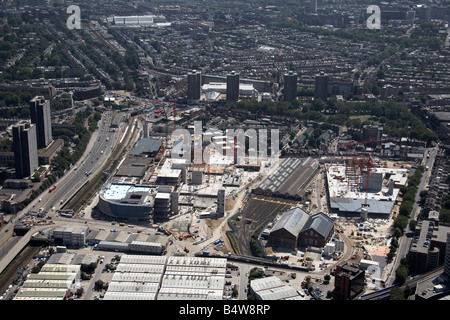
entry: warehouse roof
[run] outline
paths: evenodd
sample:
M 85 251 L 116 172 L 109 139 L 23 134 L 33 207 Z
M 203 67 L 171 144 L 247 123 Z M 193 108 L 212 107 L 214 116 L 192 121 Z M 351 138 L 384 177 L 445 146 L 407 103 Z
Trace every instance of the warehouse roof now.
M 330 197 L 330 205 L 331 209 L 335 209 L 340 211 L 347 212 L 359 213 L 364 205 L 365 203 L 365 199 L 357 199 L 334 197 Z M 392 210 L 395 203 L 394 201 L 383 201 L 379 200 L 367 199 L 367 208 L 369 213 L 378 214 L 389 215 Z
M 138 264 L 130 264 L 122 263 L 123 262 L 119 263 L 115 271 L 116 272 L 136 273 L 141 272 L 158 274 L 162 274 L 164 270 L 164 265 L 160 265 Z
M 271 232 L 278 231 L 276 230 L 284 229 L 293 235 L 298 237 L 298 235 L 304 227 L 308 220 L 309 216 L 306 212 L 299 208 L 293 208 L 282 215 L 280 219 L 273 228 Z
M 144 153 L 151 153 L 156 152 L 160 149 L 162 142 L 161 138 L 145 138 L 138 140 L 135 145 L 129 152 L 130 155 L 138 155 Z
M 309 218 L 303 229 L 304 230 L 312 229 L 316 231 L 320 234 L 325 237 L 327 237 L 329 233 L 332 229 L 334 224 L 334 221 L 325 214 L 323 213 L 319 213 L 309 217 Z
M 157 292 L 159 288 L 159 284 L 157 283 L 151 283 L 129 282 L 111 282 L 108 287 L 108 292 L 126 292 L 147 293 L 155 293 Z
M 158 294 L 158 300 L 222 300 L 223 289 L 219 290 L 204 289 L 182 288 L 161 288 Z
M 138 255 L 126 254 L 126 255 L 121 256 L 120 263 L 141 264 L 142 264 L 165 265 L 167 258 L 166 256 L 154 256 Z
M 150 292 L 111 292 L 108 290 L 105 294 L 103 300 L 155 300 L 156 296 L 156 293 Z
M 274 276 L 251 280 L 250 284 L 251 288 L 257 297 L 261 300 L 271 300 L 300 299 L 302 300 L 296 290 L 289 286 L 285 285 L 279 278 Z
M 147 273 L 135 272 L 124 273 L 120 272 L 114 272 L 114 274 L 112 278 L 112 281 L 123 282 L 131 282 L 136 281 L 142 283 L 146 282 L 149 283 L 160 283 L 161 278 L 162 274 Z
M 318 168 L 318 164 L 317 161 L 310 157 L 305 159 L 295 158 L 286 158 L 275 171 L 271 174 L 256 188 L 265 191 L 269 191 L 275 194 L 290 195 L 300 195 L 302 190 L 311 178 Z

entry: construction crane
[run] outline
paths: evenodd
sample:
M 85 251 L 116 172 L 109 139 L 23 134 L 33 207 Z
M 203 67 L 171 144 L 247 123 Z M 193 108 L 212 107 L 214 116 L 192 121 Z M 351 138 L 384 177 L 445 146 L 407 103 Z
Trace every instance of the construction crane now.
M 364 171 L 366 175 L 365 178 L 365 196 L 364 207 L 368 206 L 367 199 L 368 201 L 368 192 L 370 177 L 370 173 L 372 168 L 378 165 L 372 161 L 373 155 L 373 146 L 372 148 L 372 152 L 369 157 L 365 157 L 360 154 L 354 150 L 349 148 L 348 146 L 356 144 L 365 144 L 372 143 L 372 147 L 375 142 L 386 141 L 384 140 L 368 140 L 366 141 L 362 141 L 350 143 L 343 143 L 337 145 L 343 147 L 357 156 L 356 160 L 355 158 L 351 159 L 350 162 L 346 161 L 346 172 L 350 187 L 354 184 L 360 184 L 360 178 L 364 178 Z M 359 176 L 358 174 L 355 166 L 359 166 Z M 357 183 L 354 179 L 358 179 Z

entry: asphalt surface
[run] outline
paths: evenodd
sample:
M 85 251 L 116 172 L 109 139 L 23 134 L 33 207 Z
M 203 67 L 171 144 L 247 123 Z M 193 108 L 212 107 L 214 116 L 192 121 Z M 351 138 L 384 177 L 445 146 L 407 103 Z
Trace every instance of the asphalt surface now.
M 51 210 L 54 206 L 56 210 L 61 208 L 69 198 L 72 195 L 86 183 L 97 171 L 101 169 L 103 162 L 109 157 L 120 138 L 120 129 L 113 133 L 110 129 L 112 112 L 108 111 L 103 114 L 98 126 L 98 130 L 92 136 L 91 141 L 93 142 L 92 146 L 88 145 L 88 154 L 83 156 L 62 179 L 54 184 L 58 187 L 45 199 L 42 199 L 42 203 L 36 207 L 46 211 Z M 118 113 L 115 118 L 122 117 L 123 113 Z M 92 172 L 89 176 L 86 173 Z
M 438 148 L 432 148 L 430 153 L 430 157 L 425 159 L 424 167 L 428 165 L 429 169 L 423 173 L 421 181 L 419 185 L 410 219 L 407 221 L 416 220 L 417 216 L 420 211 L 418 208 L 418 202 L 420 199 L 420 193 L 427 185 L 430 177 L 437 152 Z M 395 271 L 399 267 L 401 259 L 406 257 L 411 245 L 413 238 L 408 236 L 408 232 L 406 232 L 404 236 L 402 236 L 399 242 L 399 247 L 395 258 L 393 267 L 390 275 L 386 281 L 386 286 L 393 284 L 395 277 Z M 409 225 L 407 228 L 409 231 Z

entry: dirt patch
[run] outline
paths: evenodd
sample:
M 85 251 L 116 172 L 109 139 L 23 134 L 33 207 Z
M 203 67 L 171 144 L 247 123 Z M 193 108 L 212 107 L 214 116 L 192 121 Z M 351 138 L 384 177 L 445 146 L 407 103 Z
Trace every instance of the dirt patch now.
M 268 256 L 273 255 L 274 255 L 279 252 L 274 248 L 272 247 L 265 247 L 266 253 Z
M 210 219 L 205 221 L 207 226 L 212 230 L 214 230 L 219 227 L 222 222 L 223 222 L 224 218 L 220 218 L 222 219 Z

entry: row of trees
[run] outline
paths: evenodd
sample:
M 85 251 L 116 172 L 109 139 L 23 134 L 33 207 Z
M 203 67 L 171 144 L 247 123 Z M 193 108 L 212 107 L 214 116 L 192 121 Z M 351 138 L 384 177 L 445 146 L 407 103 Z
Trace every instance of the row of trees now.
M 399 215 L 394 221 L 394 233 L 391 242 L 390 251 L 387 259 L 392 260 L 399 245 L 398 240 L 404 233 L 408 225 L 408 220 L 411 214 L 420 182 L 424 171 L 424 167 L 420 166 L 416 170 L 412 177 L 408 178 L 408 187 L 402 187 L 401 192 L 403 196 L 402 205 L 400 206 Z M 396 271 L 395 283 L 403 286 L 409 274 L 408 258 L 402 258 L 399 266 Z M 391 300 L 406 300 L 411 293 L 409 289 L 404 291 L 398 287 L 391 291 Z M 410 230 L 414 230 L 417 223 L 415 220 L 411 220 L 409 224 Z
M 344 126 L 355 127 L 359 129 L 365 124 L 382 124 L 385 132 L 390 136 L 398 138 L 405 137 L 421 140 L 430 143 L 438 139 L 437 135 L 426 127 L 424 123 L 410 112 L 407 107 L 399 103 L 393 102 L 339 102 L 335 99 L 330 99 L 326 102 L 319 99 L 312 102 L 308 102 L 302 103 L 298 101 L 291 102 L 283 101 L 269 101 L 243 100 L 236 103 L 229 103 L 227 106 L 231 109 L 242 109 L 247 110 L 257 115 L 286 116 L 284 117 L 302 120 L 311 120 Z M 373 119 L 369 119 L 363 122 L 353 117 L 360 115 L 371 115 Z

